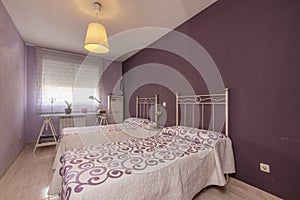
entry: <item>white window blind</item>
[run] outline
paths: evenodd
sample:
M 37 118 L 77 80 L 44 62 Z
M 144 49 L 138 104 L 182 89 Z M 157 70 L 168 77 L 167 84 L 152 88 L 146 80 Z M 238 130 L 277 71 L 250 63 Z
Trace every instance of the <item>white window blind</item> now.
M 72 103 L 72 110 L 76 112 L 86 108 L 90 111 L 95 111 L 99 105 L 94 101 L 87 98 L 90 96 L 95 96 L 99 98 L 99 96 L 102 92 L 102 82 L 100 79 L 102 72 L 102 66 L 103 60 L 100 58 L 69 53 L 40 48 L 36 48 L 37 79 L 36 86 L 36 111 L 40 113 L 63 112 L 66 107 L 65 100 Z

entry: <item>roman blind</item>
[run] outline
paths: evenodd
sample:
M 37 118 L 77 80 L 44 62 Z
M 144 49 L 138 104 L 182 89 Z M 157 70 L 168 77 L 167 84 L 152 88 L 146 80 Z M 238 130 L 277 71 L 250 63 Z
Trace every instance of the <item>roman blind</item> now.
M 70 53 L 42 48 L 36 48 L 36 65 L 37 69 L 36 82 L 36 109 L 37 113 L 63 112 L 66 107 L 65 101 L 72 102 L 72 111 L 81 111 L 84 107 L 90 111 L 95 111 L 99 105 L 94 101 L 87 98 L 90 96 L 94 96 L 99 97 L 102 92 L 103 85 L 101 79 L 103 61 L 101 58 Z

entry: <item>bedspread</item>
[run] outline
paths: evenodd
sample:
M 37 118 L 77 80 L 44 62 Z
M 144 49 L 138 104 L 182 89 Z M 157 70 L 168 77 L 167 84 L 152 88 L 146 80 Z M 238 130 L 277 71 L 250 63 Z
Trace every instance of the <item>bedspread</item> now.
M 63 181 L 61 198 L 74 200 L 85 199 L 186 199 L 190 199 L 204 187 L 211 184 L 220 185 L 226 185 L 223 173 L 234 173 L 235 170 L 231 143 L 230 139 L 222 135 L 218 135 L 215 139 L 209 138 L 211 146 L 204 143 L 197 143 L 175 136 L 160 134 L 148 138 L 134 139 L 95 146 L 78 148 L 69 151 L 65 153 L 61 160 L 63 166 L 60 171 Z
M 59 161 L 62 155 L 67 151 L 76 148 L 86 146 L 91 146 L 100 144 L 104 144 L 112 142 L 117 142 L 135 138 L 142 138 L 157 134 L 160 131 L 150 131 L 146 130 L 135 124 L 129 123 L 122 123 L 118 124 L 115 124 L 103 126 L 79 127 L 65 128 L 62 132 L 59 143 L 54 162 L 52 167 L 55 171 L 49 188 L 48 195 L 54 195 L 60 193 L 61 179 L 59 175 L 59 170 L 62 166 Z
M 138 125 L 131 123 L 121 123 L 119 124 L 114 124 L 103 126 L 76 127 L 68 128 L 64 128 L 60 137 L 57 151 L 55 159 L 53 164 L 52 169 L 56 169 L 57 165 L 59 164 L 59 160 L 63 153 L 71 149 L 77 148 L 83 146 L 88 146 L 100 144 L 128 139 L 140 136 L 139 132 L 142 132 L 146 134 L 152 134 L 150 132 L 146 132 Z M 117 137 L 111 134 L 112 132 L 119 133 Z

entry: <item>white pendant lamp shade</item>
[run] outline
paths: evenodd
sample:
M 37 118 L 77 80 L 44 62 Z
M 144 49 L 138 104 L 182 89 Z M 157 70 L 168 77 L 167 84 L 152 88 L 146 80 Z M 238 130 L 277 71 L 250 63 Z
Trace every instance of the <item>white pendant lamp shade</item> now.
M 104 26 L 98 23 L 89 23 L 86 35 L 84 47 L 87 50 L 91 52 L 98 53 L 105 53 L 109 52 L 109 49 L 107 35 L 106 30 Z

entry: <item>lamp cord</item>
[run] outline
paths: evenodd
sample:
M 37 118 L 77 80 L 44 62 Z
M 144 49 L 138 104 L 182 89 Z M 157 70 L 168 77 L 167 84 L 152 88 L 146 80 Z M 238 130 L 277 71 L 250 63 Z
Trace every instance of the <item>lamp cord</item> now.
M 96 14 L 96 18 L 98 20 L 96 20 L 98 24 L 100 20 L 99 21 L 99 17 L 101 6 L 99 9 L 95 9 Z

